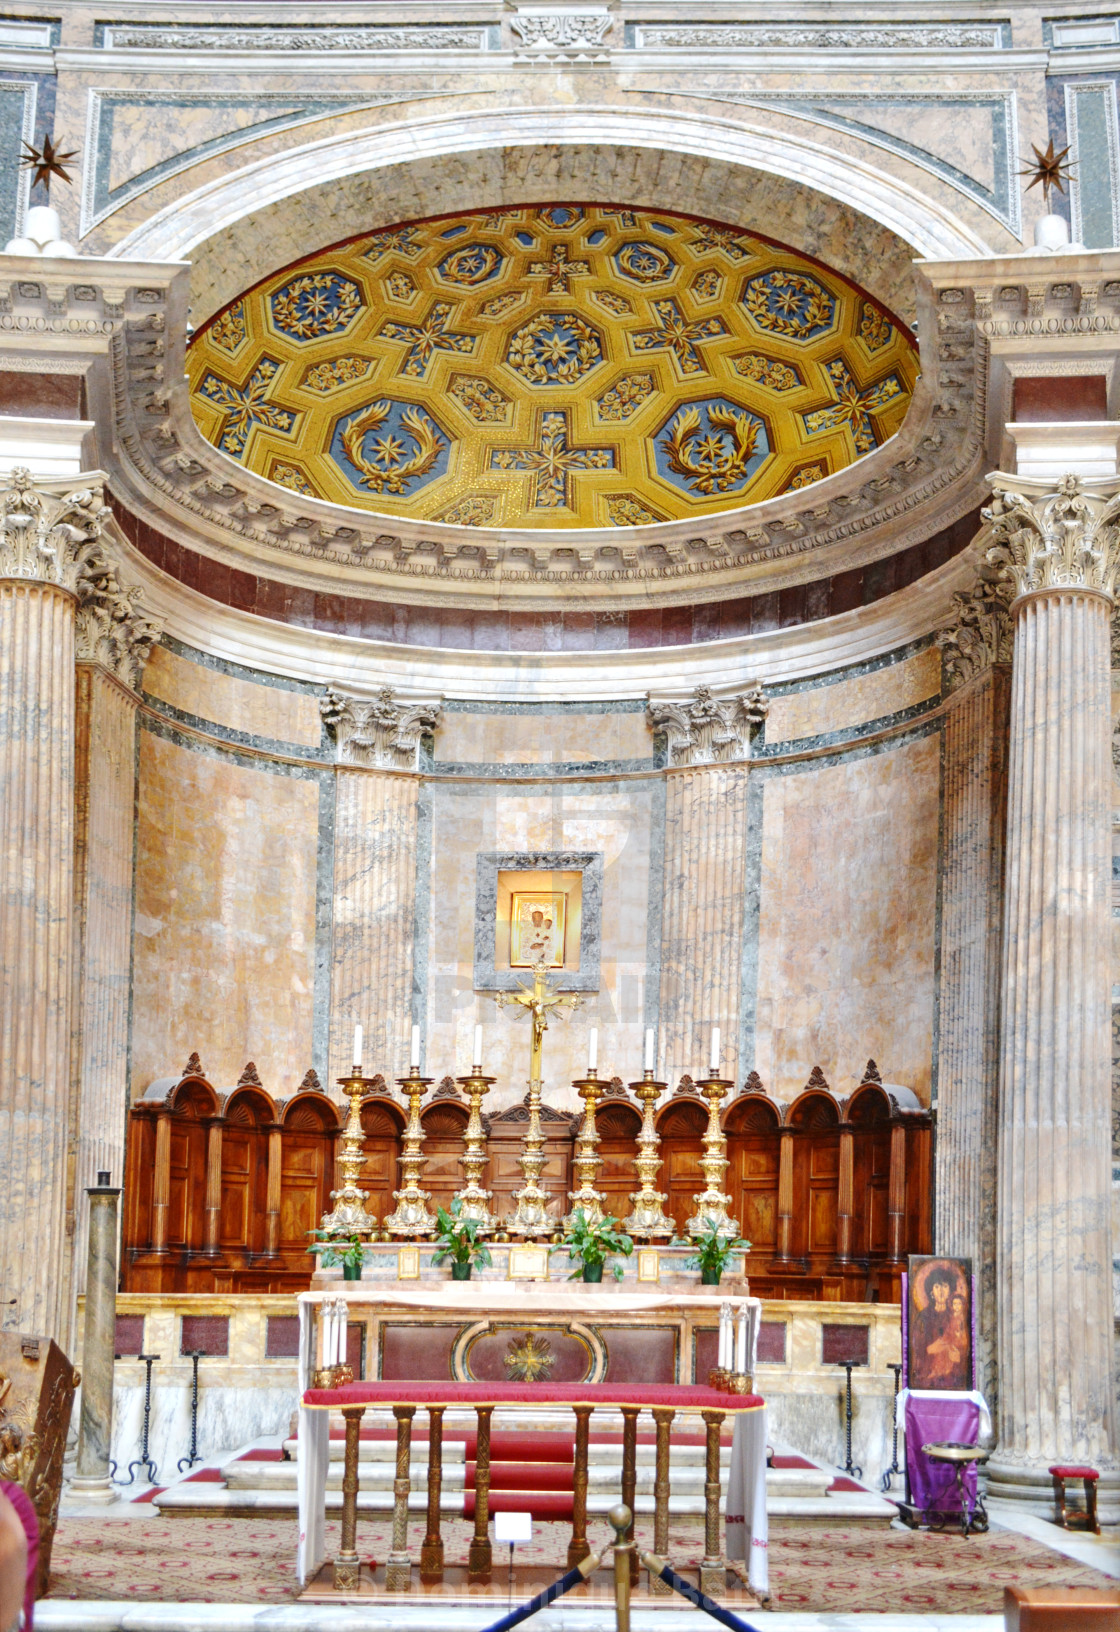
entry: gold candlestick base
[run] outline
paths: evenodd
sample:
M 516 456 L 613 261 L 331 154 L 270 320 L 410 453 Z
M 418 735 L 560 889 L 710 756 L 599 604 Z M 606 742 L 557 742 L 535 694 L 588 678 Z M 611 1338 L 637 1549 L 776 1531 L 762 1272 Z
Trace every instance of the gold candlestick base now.
M 425 1136 L 420 1119 L 420 1101 L 433 1079 L 420 1077 L 419 1067 L 413 1067 L 409 1077 L 398 1080 L 398 1084 L 409 1097 L 409 1116 L 402 1145 L 401 1166 L 401 1188 L 393 1193 L 398 1207 L 383 1221 L 383 1229 L 393 1237 L 404 1239 L 423 1238 L 434 1234 L 437 1227 L 436 1220 L 427 1208 L 431 1194 L 420 1187 L 420 1176 L 427 1159 L 421 1152 Z
M 460 1218 L 464 1221 L 474 1221 L 478 1226 L 478 1233 L 483 1236 L 492 1235 L 498 1227 L 488 1208 L 492 1192 L 482 1188 L 482 1177 L 488 1161 L 485 1132 L 481 1114 L 481 1101 L 496 1078 L 474 1074 L 456 1080 L 468 1095 L 470 1109 L 464 1137 L 464 1154 L 459 1160 L 464 1170 L 465 1184 L 455 1195 L 460 1204 Z
M 634 1208 L 622 1226 L 633 1238 L 641 1240 L 671 1239 L 675 1234 L 675 1223 L 663 1211 L 666 1195 L 654 1189 L 661 1163 L 660 1140 L 654 1121 L 654 1103 L 667 1084 L 656 1080 L 652 1070 L 646 1070 L 641 1081 L 631 1083 L 630 1087 L 643 1106 L 643 1118 L 638 1137 L 635 1165 L 640 1184 L 639 1192 L 629 1195 Z
M 361 1102 L 366 1083 L 357 1064 L 350 1077 L 339 1080 L 350 1100 L 348 1119 L 343 1132 L 338 1167 L 342 1183 L 340 1188 L 331 1192 L 332 1210 L 321 1217 L 320 1230 L 331 1237 L 371 1239 L 378 1230 L 378 1221 L 367 1212 L 365 1205 L 369 1194 L 358 1185 L 364 1163 L 364 1134 L 361 1122 Z
M 512 1237 L 530 1240 L 551 1235 L 555 1227 L 546 1214 L 551 1197 L 538 1183 L 545 1164 L 544 1139 L 540 1118 L 542 1083 L 538 1077 L 529 1082 L 529 1122 L 518 1162 L 525 1180 L 522 1188 L 513 1194 L 514 1210 L 505 1221 L 505 1229 Z
M 587 1225 L 602 1221 L 605 1196 L 594 1188 L 594 1179 L 603 1160 L 596 1155 L 599 1138 L 595 1123 L 596 1109 L 602 1085 L 594 1069 L 589 1069 L 587 1076 L 572 1083 L 585 1105 L 585 1111 L 577 1141 L 573 1164 L 579 1181 L 576 1191 L 568 1193 L 572 1206 L 562 1223 L 565 1229 L 572 1227 L 576 1211 L 582 1211 Z
M 726 1141 L 720 1123 L 719 1104 L 733 1084 L 730 1080 L 713 1076 L 696 1084 L 708 1100 L 709 1123 L 702 1140 L 704 1152 L 699 1164 L 706 1180 L 704 1191 L 694 1196 L 695 1211 L 685 1227 L 689 1235 L 696 1237 L 707 1233 L 715 1223 L 719 1237 L 731 1239 L 739 1237 L 740 1229 L 726 1212 L 732 1198 L 721 1187 L 725 1172 L 730 1164 L 726 1154 Z

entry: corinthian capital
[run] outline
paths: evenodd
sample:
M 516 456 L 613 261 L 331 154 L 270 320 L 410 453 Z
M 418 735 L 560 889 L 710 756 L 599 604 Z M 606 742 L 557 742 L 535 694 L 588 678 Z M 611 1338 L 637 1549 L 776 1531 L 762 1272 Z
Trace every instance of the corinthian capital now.
M 996 663 L 1010 663 L 1012 654 L 1013 632 L 1009 610 L 1014 587 L 998 568 L 986 563 L 980 566 L 978 582 L 968 591 L 954 594 L 954 617 L 936 633 L 936 640 L 943 653 L 948 689 L 959 687 Z
M 320 702 L 321 714 L 338 747 L 340 762 L 383 769 L 418 770 L 421 738 L 437 729 L 441 715 L 440 703 L 402 703 L 395 700 L 390 688 L 384 687 L 371 699 L 362 699 L 328 688 Z
M 680 703 L 648 699 L 647 718 L 651 730 L 665 732 L 671 764 L 683 766 L 739 762 L 749 758 L 751 741 L 757 735 L 768 712 L 769 704 L 760 685 L 755 682 L 741 695 L 720 699 L 715 698 L 708 686 L 698 686 L 691 701 Z
M 1016 478 L 993 477 L 994 501 L 981 515 L 991 524 L 994 540 L 987 552 L 987 560 L 1012 583 L 1015 596 L 1051 589 L 1092 590 L 1113 597 L 1120 558 L 1120 497 L 1115 480 L 1085 488 L 1077 475 L 1063 476 L 1057 491 L 1048 491 L 1040 484 L 1017 481 L 1015 489 L 1010 485 Z
M 99 664 L 131 688 L 137 688 L 150 652 L 162 632 L 162 622 L 147 615 L 140 606 L 141 592 L 139 588 L 122 584 L 112 563 L 100 553 L 83 568 L 77 587 L 79 602 L 76 627 L 76 656 L 81 660 Z
M 7 486 L 0 496 L 0 577 L 27 579 L 50 583 L 74 592 L 86 564 L 98 555 L 97 542 L 101 535 L 103 520 L 108 514 L 99 488 L 77 490 L 60 497 L 39 489 L 27 468 L 14 468 Z

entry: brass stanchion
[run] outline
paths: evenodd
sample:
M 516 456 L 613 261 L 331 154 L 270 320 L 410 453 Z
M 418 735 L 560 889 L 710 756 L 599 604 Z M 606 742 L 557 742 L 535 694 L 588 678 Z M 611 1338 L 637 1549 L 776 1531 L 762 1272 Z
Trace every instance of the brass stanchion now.
M 615 1532 L 614 1553 L 614 1578 L 616 1621 L 617 1632 L 630 1632 L 630 1599 L 632 1558 L 636 1564 L 634 1541 L 630 1533 L 633 1521 L 631 1509 L 623 1503 L 609 1510 L 608 1520 Z

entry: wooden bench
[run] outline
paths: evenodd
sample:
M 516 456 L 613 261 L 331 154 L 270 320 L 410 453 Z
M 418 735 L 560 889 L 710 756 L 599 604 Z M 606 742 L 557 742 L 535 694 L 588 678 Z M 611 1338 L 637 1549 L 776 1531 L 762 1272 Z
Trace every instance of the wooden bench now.
M 1030 1588 L 1006 1587 L 1004 1598 L 1004 1615 L 1007 1632 L 1120 1632 L 1120 1589 L 1095 1589 L 1075 1587 Z

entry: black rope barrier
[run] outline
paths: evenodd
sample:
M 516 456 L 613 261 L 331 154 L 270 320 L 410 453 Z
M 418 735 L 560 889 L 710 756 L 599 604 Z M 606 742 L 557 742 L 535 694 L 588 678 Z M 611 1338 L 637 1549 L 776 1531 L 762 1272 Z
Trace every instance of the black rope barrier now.
M 657 1576 L 680 1595 L 733 1632 L 758 1632 L 758 1629 L 734 1615 L 677 1574 L 666 1561 L 654 1553 L 642 1551 L 640 1555 L 641 1561 L 650 1574 Z
M 591 1554 L 532 1599 L 519 1606 L 484 1630 L 484 1632 L 506 1632 L 541 1610 L 582 1582 L 601 1565 L 606 1554 L 599 1555 Z

